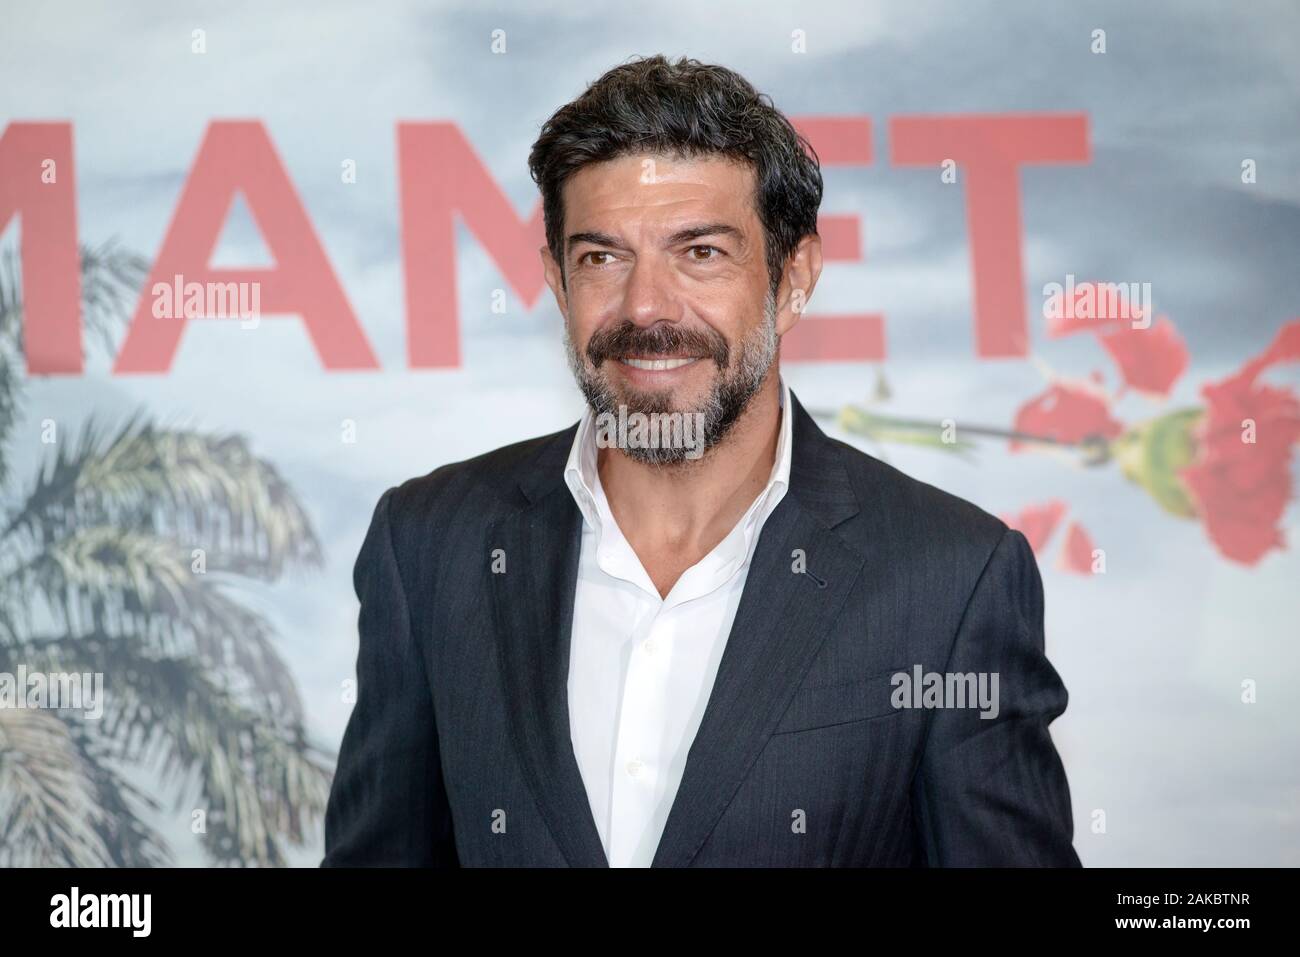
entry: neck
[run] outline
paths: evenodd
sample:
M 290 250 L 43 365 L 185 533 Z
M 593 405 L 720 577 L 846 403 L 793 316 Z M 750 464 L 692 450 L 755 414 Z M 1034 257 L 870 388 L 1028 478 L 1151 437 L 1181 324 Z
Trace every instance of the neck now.
M 598 454 L 598 470 L 607 500 L 620 529 L 639 556 L 673 553 L 688 567 L 711 550 L 728 534 L 767 484 L 775 459 L 781 423 L 780 384 L 775 366 L 725 438 L 697 460 L 672 467 L 655 467 L 640 463 L 616 448 L 601 448 Z

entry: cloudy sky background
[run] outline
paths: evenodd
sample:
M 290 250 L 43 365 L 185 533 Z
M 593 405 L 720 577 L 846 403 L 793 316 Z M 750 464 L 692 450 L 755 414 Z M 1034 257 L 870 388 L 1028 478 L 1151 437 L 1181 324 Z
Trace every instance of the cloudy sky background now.
M 889 352 L 885 363 L 787 364 L 784 375 L 808 407 L 864 400 L 883 371 L 895 414 L 1008 426 L 1017 407 L 1045 386 L 1040 363 L 975 358 L 964 193 L 940 186 L 933 170 L 889 166 L 886 120 L 900 113 L 1087 112 L 1092 163 L 1028 168 L 1021 174 L 1027 305 L 1033 316 L 1042 284 L 1073 275 L 1151 283 L 1157 312 L 1169 315 L 1187 341 L 1193 361 L 1165 408 L 1198 403 L 1197 389 L 1262 350 L 1285 320 L 1300 315 L 1300 9 L 1292 2 L 1001 3 L 721 2 L 709 4 L 387 3 L 39 3 L 9 9 L 0 39 L 0 120 L 65 120 L 74 123 L 81 241 L 118 240 L 154 257 L 206 127 L 215 118 L 253 118 L 264 122 L 382 366 L 382 372 L 326 373 L 300 322 L 271 318 L 252 331 L 212 320 L 190 323 L 169 375 L 111 377 L 111 356 L 92 350 L 84 377 L 34 380 L 10 452 L 20 491 L 38 464 L 40 419 L 80 422 L 91 412 L 116 422 L 143 404 L 162 421 L 242 434 L 291 481 L 315 520 L 329 559 L 323 572 L 250 593 L 248 600 L 275 620 L 320 742 L 336 749 L 349 713 L 339 686 L 354 673 L 357 616 L 350 571 L 376 499 L 389 486 L 442 464 L 572 423 L 582 406 L 563 359 L 558 312 L 548 295 L 529 311 L 511 293 L 506 316 L 489 311 L 491 290 L 507 284 L 471 235 L 461 229 L 458 253 L 464 367 L 450 372 L 406 369 L 395 135 L 398 120 L 456 121 L 522 216 L 538 201 L 524 160 L 542 121 L 607 68 L 635 53 L 685 54 L 738 69 L 791 115 L 870 115 L 875 125 L 875 165 L 827 171 L 823 211 L 862 214 L 866 261 L 827 266 L 813 304 L 818 312 L 883 311 Z M 1070 775 L 1078 851 L 1087 865 L 1300 865 L 1299 551 L 1295 544 L 1246 570 L 1219 556 L 1198 524 L 1169 518 L 1113 468 L 1090 471 L 1049 455 L 1012 455 L 994 442 L 971 463 L 926 450 L 884 449 L 891 463 L 999 514 L 1058 497 L 1107 552 L 1108 574 L 1085 578 L 1055 569 L 1061 533 L 1039 557 L 1047 594 L 1047 649 L 1071 693 L 1070 709 L 1051 728 Z M 1032 325 L 1034 356 L 1064 375 L 1113 370 L 1090 336 L 1049 342 L 1039 320 Z M 259 264 L 268 260 L 249 216 L 235 211 L 213 264 Z M 182 864 L 202 863 L 186 809 L 157 818 Z M 1139 418 L 1163 408 L 1134 396 L 1117 407 L 1121 418 Z M 1240 704 L 1240 681 L 1259 681 L 1259 703 Z M 295 864 L 315 865 L 320 843 L 290 853 Z M 1296 367 L 1270 372 L 1269 381 L 1300 386 Z M 1257 160 L 1258 183 L 1240 183 L 1242 159 Z M 357 443 L 340 443 L 340 420 L 357 421 Z M 340 183 L 342 159 L 357 160 L 357 183 Z M 189 52 L 193 29 L 207 31 L 207 54 Z M 1090 53 L 1091 31 L 1106 30 L 1107 53 Z M 494 29 L 506 30 L 508 53 L 490 53 Z M 1284 520 L 1288 540 L 1300 538 L 1295 505 Z M 807 53 L 790 52 L 793 30 L 806 31 Z M 1091 832 L 1093 810 L 1105 809 L 1107 833 Z

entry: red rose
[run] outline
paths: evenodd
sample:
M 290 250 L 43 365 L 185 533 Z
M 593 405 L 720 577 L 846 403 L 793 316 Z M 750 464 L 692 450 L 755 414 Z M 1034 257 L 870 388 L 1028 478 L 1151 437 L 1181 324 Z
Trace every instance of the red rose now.
M 1252 566 L 1271 549 L 1285 546 L 1279 522 L 1292 493 L 1291 455 L 1294 444 L 1300 440 L 1300 402 L 1291 391 L 1257 383 L 1258 375 L 1273 364 L 1300 360 L 1300 320 L 1294 320 L 1283 327 L 1269 348 L 1228 379 L 1201 388 L 1208 407 L 1193 429 L 1199 450 L 1195 461 L 1179 472 L 1213 543 L 1228 558 Z

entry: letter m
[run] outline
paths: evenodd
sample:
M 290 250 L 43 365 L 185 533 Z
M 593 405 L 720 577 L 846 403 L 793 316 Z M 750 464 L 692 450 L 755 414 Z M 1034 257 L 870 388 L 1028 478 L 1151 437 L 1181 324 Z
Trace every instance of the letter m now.
M 0 137 L 0 234 L 16 216 L 20 222 L 21 306 L 27 373 L 32 374 L 79 374 L 83 367 L 80 312 L 80 262 L 77 241 L 75 180 L 71 123 L 11 123 Z M 17 319 L 17 299 L 0 303 L 0 331 Z
M 404 264 L 409 366 L 415 368 L 460 366 L 459 307 L 456 273 L 456 215 L 474 234 L 526 308 L 531 308 L 544 288 L 544 275 L 538 250 L 545 241 L 540 201 L 527 221 L 522 220 L 456 125 L 446 122 L 407 122 L 398 124 L 398 147 L 401 189 L 402 246 Z

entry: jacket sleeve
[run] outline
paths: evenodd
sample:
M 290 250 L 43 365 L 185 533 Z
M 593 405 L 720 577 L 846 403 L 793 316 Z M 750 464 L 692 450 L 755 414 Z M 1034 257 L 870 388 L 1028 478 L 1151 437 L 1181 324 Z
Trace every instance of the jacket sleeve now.
M 1047 726 L 1067 708 L 1068 692 L 1045 654 L 1043 588 L 1033 552 L 1022 533 L 1008 528 L 990 556 L 960 621 L 945 674 L 989 673 L 998 675 L 996 717 L 981 717 L 981 707 L 941 708 L 934 710 L 911 792 L 923 864 L 930 866 L 1002 866 L 1079 867 L 1081 863 L 1072 845 L 1073 826 L 1067 778 Z
M 393 546 L 389 517 L 394 487 L 381 495 L 354 567 L 353 580 L 359 603 L 356 701 L 345 730 L 325 815 L 325 854 L 320 866 L 458 866 L 450 810 L 444 787 L 432 696 L 422 654 L 413 641 L 410 613 Z

